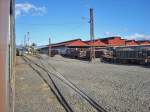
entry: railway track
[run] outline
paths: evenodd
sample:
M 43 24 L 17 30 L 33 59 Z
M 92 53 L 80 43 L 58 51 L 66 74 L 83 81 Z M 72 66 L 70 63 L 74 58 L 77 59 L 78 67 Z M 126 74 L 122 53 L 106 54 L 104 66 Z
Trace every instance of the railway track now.
M 31 63 L 31 60 L 28 59 L 30 58 L 24 57 L 24 59 L 29 65 L 42 79 L 48 86 L 49 88 L 56 97 L 59 102 L 64 108 L 66 111 L 67 112 L 74 112 L 70 105 L 68 103 L 65 99 L 62 94 L 53 80 L 50 75 L 48 75 L 50 80 L 52 83 L 52 85 L 49 84 L 49 83 L 40 72 L 39 69 L 34 66 L 35 65 L 32 61 Z M 42 67 L 38 66 L 36 66 L 40 68 Z
M 30 57 L 24 56 L 24 57 L 29 64 L 30 62 L 30 65 L 34 64 L 35 65 L 40 68 L 47 73 L 48 77 L 49 77 L 53 84 L 53 85 L 59 94 L 60 95 L 58 100 L 62 105 L 67 112 L 73 112 L 73 110 L 70 105 L 69 105 L 65 99 L 62 95 L 57 87 L 57 86 L 51 76 L 52 75 L 56 78 L 58 79 L 73 90 L 84 99 L 98 112 L 107 112 L 106 109 L 105 109 L 101 106 L 94 100 L 88 95 L 73 83 L 65 78 L 61 73 L 57 71 L 57 70 L 51 63 L 47 63 L 44 59 L 44 58 L 39 55 L 37 55 L 33 57 L 40 59 L 39 60 L 40 64 L 35 62 L 29 58 Z M 50 71 L 49 68 L 50 67 L 52 68 L 54 72 Z M 49 85 L 50 87 L 51 89 L 51 85 Z M 37 73 L 40 75 L 42 74 Z M 32 67 L 33 69 L 33 66 L 31 66 Z M 48 83 L 47 81 L 46 83 Z M 55 92 L 54 94 L 56 94 Z M 37 72 L 37 69 L 36 70 Z

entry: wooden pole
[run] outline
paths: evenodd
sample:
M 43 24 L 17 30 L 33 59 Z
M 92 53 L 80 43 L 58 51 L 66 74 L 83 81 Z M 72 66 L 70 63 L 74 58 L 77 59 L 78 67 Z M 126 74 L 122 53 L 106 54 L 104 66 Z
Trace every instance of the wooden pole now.
M 51 58 L 51 38 L 49 36 L 49 55 Z
M 90 38 L 91 42 L 90 55 L 90 60 L 92 63 L 94 59 L 95 61 L 95 53 L 94 40 L 94 23 L 93 10 L 94 9 L 90 8 Z

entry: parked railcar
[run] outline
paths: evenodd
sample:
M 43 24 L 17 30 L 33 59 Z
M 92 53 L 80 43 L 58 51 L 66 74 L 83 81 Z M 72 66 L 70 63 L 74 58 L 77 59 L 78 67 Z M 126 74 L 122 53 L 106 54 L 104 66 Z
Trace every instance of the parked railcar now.
M 104 51 L 102 57 L 101 55 L 101 59 L 102 63 L 104 61 L 110 62 L 114 62 L 115 58 L 115 52 L 116 54 L 114 47 L 107 47 Z
M 61 55 L 72 58 L 80 59 L 84 59 L 89 60 L 90 58 L 90 51 L 91 53 L 90 48 L 68 48 L 65 53 L 61 54 L 59 55 Z M 98 48 L 100 49 L 95 49 L 95 58 L 99 58 L 106 52 L 106 48 Z
M 15 1 L 13 0 L 0 0 L 0 64 L 1 62 L 0 69 L 0 112 L 14 112 L 14 89 L 15 91 L 14 84 L 14 80 L 15 82 L 14 77 L 15 79 L 14 75 L 15 59 L 15 54 L 16 56 L 15 49 L 15 13 L 14 15 L 15 9 Z
M 150 45 L 144 45 L 140 46 L 128 46 L 116 47 L 112 47 L 106 50 L 108 51 L 102 56 L 102 60 L 105 61 L 117 63 L 133 63 L 145 65 L 150 64 Z
M 130 63 L 146 64 L 149 64 L 150 50 L 150 45 L 145 45 L 141 46 L 133 46 L 121 47 L 117 47 L 115 50 L 115 57 L 117 62 Z
M 70 48 L 66 50 L 66 52 L 65 56 L 67 56 L 71 58 L 82 59 L 84 59 L 86 56 L 86 48 Z
M 107 50 L 106 51 L 106 47 L 101 47 L 103 48 L 95 48 L 95 58 L 100 58 L 105 54 Z M 91 51 L 92 50 L 88 49 L 86 51 L 86 57 L 84 58 L 89 59 L 90 59 L 90 55 Z

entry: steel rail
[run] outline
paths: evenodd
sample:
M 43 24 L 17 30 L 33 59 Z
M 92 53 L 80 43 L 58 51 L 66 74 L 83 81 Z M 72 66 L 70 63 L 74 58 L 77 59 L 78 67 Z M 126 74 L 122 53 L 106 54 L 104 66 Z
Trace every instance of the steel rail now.
M 56 68 L 49 63 L 48 64 L 52 67 L 50 68 L 54 68 L 52 69 L 57 73 L 53 73 L 48 70 L 47 66 L 44 65 L 40 59 L 41 64 L 41 65 L 38 64 L 34 62 L 37 66 L 41 67 L 46 73 L 47 71 L 47 74 L 55 76 L 57 78 L 63 82 L 71 88 L 81 96 L 88 102 L 89 102 L 89 104 L 93 107 L 99 112 L 107 112 L 106 109 L 105 109 L 101 106 L 94 100 L 88 95 L 84 92 L 78 87 L 73 83 L 65 78 L 62 74 L 57 71 Z M 37 58 L 44 60 L 43 57 L 39 56 L 41 55 L 36 55 L 36 57 L 39 57 Z M 32 61 L 31 59 L 30 61 Z
M 59 90 L 57 86 L 51 77 L 48 75 L 50 80 L 51 80 L 53 87 L 54 85 L 54 90 L 52 87 L 44 77 L 44 75 L 43 77 L 39 70 L 34 67 L 33 66 L 32 64 L 36 65 L 37 66 L 35 63 L 32 62 L 34 61 L 32 61 L 26 57 L 24 55 L 24 58 L 23 58 L 29 65 L 42 79 L 48 86 L 53 93 L 56 97 L 59 102 L 64 108 L 66 111 L 67 112 L 74 112 L 70 105 L 68 103 L 63 96 Z M 37 67 L 42 68 L 40 66 Z

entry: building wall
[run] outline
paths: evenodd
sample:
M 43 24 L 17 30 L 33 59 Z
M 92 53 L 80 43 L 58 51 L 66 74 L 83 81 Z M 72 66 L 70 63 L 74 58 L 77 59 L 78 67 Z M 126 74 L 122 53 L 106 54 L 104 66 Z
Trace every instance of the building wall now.
M 53 47 L 51 48 L 51 52 L 54 52 L 56 53 L 57 50 L 57 54 L 59 54 L 64 55 L 66 52 L 68 48 L 68 47 L 63 46 L 65 47 L 62 46 L 58 47 Z M 49 48 L 47 47 L 43 48 L 42 47 L 39 51 L 39 53 L 45 54 L 49 54 Z M 54 53 L 52 53 L 52 54 L 53 54 Z
M 61 54 L 62 55 L 66 54 L 68 47 L 64 46 L 56 46 L 58 47 L 53 47 L 52 50 L 53 51 L 57 52 L 57 54 Z

